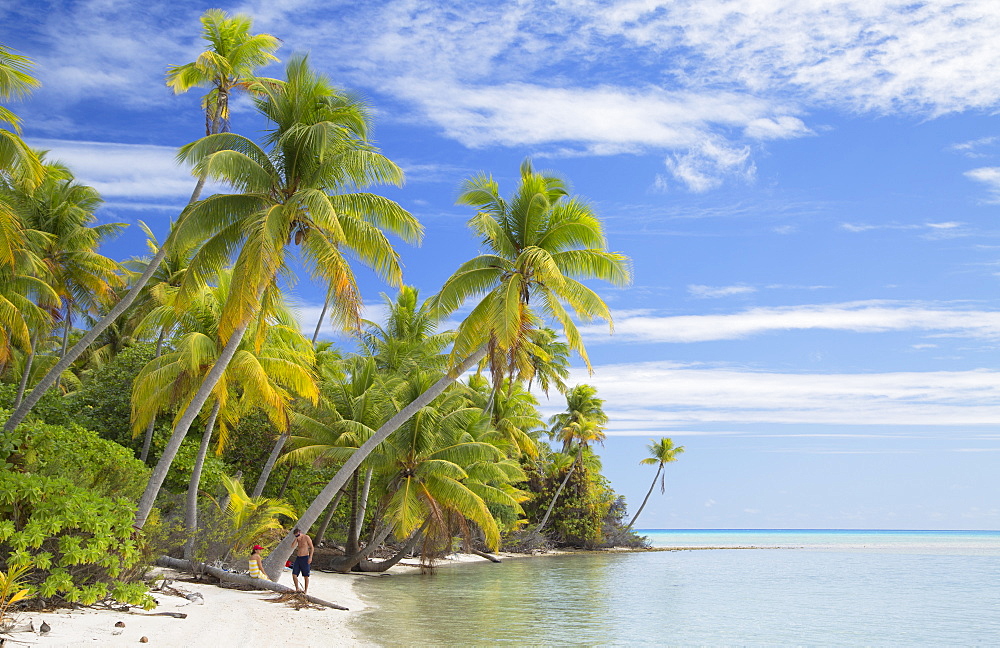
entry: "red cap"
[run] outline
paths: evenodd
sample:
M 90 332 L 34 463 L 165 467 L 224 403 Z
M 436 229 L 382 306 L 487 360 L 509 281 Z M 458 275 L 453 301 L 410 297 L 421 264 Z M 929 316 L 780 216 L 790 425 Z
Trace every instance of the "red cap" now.
M 254 545 L 253 548 L 254 551 L 263 550 L 264 548 L 260 545 Z

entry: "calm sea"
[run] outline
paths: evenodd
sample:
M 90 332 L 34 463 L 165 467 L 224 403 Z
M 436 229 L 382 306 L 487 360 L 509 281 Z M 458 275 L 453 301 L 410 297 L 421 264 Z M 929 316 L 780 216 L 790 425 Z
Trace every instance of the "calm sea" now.
M 1000 532 L 954 531 L 644 531 L 656 547 L 690 547 L 684 551 L 554 556 L 441 569 L 430 575 L 371 578 L 359 583 L 359 592 L 375 609 L 361 616 L 356 628 L 364 639 L 383 646 L 551 645 L 556 646 L 767 645 L 1000 646 Z

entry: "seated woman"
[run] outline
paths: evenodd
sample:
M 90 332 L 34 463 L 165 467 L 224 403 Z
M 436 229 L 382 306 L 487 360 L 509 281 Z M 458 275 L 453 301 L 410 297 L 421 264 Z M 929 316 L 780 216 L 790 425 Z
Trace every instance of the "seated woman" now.
M 266 579 L 267 576 L 263 568 L 261 552 L 264 548 L 259 545 L 254 545 L 249 560 L 249 575 L 254 578 Z

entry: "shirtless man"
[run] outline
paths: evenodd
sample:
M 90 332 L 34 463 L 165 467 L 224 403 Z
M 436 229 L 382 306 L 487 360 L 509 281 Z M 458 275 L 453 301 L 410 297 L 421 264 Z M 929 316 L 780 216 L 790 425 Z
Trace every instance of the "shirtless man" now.
M 304 578 L 304 586 L 301 592 L 306 593 L 308 589 L 310 569 L 314 551 L 314 546 L 310 537 L 302 532 L 299 528 L 295 528 L 293 532 L 295 537 L 295 547 L 296 557 L 292 567 L 293 581 L 296 592 L 300 591 L 299 590 L 298 576 L 301 572 Z

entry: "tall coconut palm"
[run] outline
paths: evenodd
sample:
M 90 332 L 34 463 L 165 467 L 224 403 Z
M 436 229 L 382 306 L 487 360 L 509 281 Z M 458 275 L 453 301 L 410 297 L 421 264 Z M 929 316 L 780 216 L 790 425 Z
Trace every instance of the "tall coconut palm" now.
M 607 424 L 608 418 L 603 409 L 604 400 L 597 397 L 597 387 L 585 384 L 580 384 L 567 391 L 565 395 L 567 406 L 566 410 L 555 415 L 550 418 L 550 437 L 563 442 L 562 453 L 568 453 L 572 444 L 575 439 L 574 432 L 585 419 L 602 427 Z
M 194 164 L 197 171 L 236 187 L 241 193 L 213 195 L 192 205 L 171 236 L 179 242 L 207 239 L 194 257 L 181 288 L 181 296 L 194 291 L 236 253 L 231 292 L 220 321 L 219 335 L 226 345 L 175 428 L 139 502 L 136 526 L 141 528 L 153 506 L 155 496 L 186 433 L 241 342 L 245 331 L 260 309 L 263 294 L 289 272 L 295 245 L 314 277 L 337 287 L 334 315 L 345 327 L 357 329 L 360 319 L 361 298 L 345 251 L 371 268 L 390 284 L 401 284 L 400 258 L 382 229 L 415 243 L 423 235 L 420 224 L 396 203 L 377 195 L 350 190 L 383 182 L 402 183 L 402 171 L 368 143 L 368 117 L 363 104 L 332 87 L 328 80 L 312 71 L 304 57 L 293 59 L 286 68 L 287 82 L 266 89 L 256 105 L 272 124 L 265 141 L 271 145 L 270 155 L 248 138 L 232 134 L 211 135 L 184 147 L 180 155 Z
M 100 195 L 91 187 L 75 182 L 70 172 L 63 165 L 45 162 L 43 152 L 38 157 L 44 162 L 44 181 L 32 187 L 18 183 L 19 194 L 12 202 L 18 209 L 23 225 L 37 235 L 28 245 L 46 267 L 45 280 L 58 295 L 58 303 L 46 305 L 55 320 L 62 322 L 63 330 L 60 357 L 67 351 L 75 313 L 85 317 L 95 315 L 116 298 L 114 290 L 123 285 L 122 268 L 117 262 L 98 253 L 97 249 L 106 239 L 118 233 L 125 225 L 119 223 L 95 225 L 94 212 L 101 203 Z M 31 372 L 34 359 L 34 348 L 27 358 L 26 370 Z M 20 388 L 15 403 L 20 404 L 23 392 Z M 36 331 L 36 337 L 42 337 L 49 332 Z
M 659 477 L 662 493 L 665 492 L 665 475 L 663 471 L 664 464 L 676 461 L 678 455 L 684 452 L 684 446 L 674 446 L 671 438 L 664 437 L 657 441 L 653 440 L 647 447 L 651 456 L 642 459 L 640 463 L 648 465 L 657 465 L 657 470 L 650 487 L 642 503 L 631 520 L 618 535 L 616 539 L 625 536 L 632 528 L 646 505 Z
M 197 497 L 201 470 L 216 421 L 223 423 L 218 444 L 220 448 L 226 444 L 226 432 L 242 413 L 257 408 L 263 409 L 275 427 L 281 431 L 288 430 L 291 400 L 296 396 L 315 401 L 318 396 L 317 386 L 309 370 L 313 363 L 312 348 L 298 330 L 291 313 L 278 298 L 272 307 L 255 321 L 254 333 L 236 353 L 212 392 L 213 405 L 191 477 L 185 513 L 186 526 L 192 535 L 197 528 Z M 182 410 L 201 384 L 221 351 L 217 329 L 223 305 L 230 291 L 230 274 L 222 272 L 218 286 L 203 291 L 197 300 L 185 302 L 183 324 L 188 331 L 177 344 L 176 350 L 153 360 L 137 376 L 133 390 L 133 426 L 137 433 L 158 410 L 164 410 L 180 402 Z M 167 307 L 176 310 L 170 302 L 176 296 L 176 291 L 161 290 Z M 230 407 L 230 394 L 238 390 L 241 400 Z M 256 345 L 249 343 L 258 337 L 263 341 Z M 149 317 L 159 319 L 155 310 Z M 190 542 L 185 552 L 190 554 Z
M 416 367 L 424 369 L 445 369 L 446 358 L 443 353 L 453 336 L 448 332 L 436 332 L 441 321 L 432 310 L 428 301 L 420 302 L 418 290 L 411 286 L 402 286 L 395 300 L 383 293 L 382 297 L 387 309 L 386 321 L 383 325 L 365 320 L 361 340 L 367 352 L 374 357 L 380 369 L 391 372 L 396 372 Z
M 228 91 L 241 84 L 257 87 L 249 78 L 254 72 L 253 61 L 267 61 L 273 49 L 269 35 L 239 36 L 244 28 L 247 33 L 250 29 L 243 18 L 226 19 L 224 14 L 212 19 L 219 33 L 234 38 L 236 47 L 231 50 L 206 52 L 194 63 L 191 71 L 179 72 L 175 75 L 176 87 L 221 83 L 235 83 Z M 14 430 L 57 379 L 103 332 L 125 312 L 138 297 L 167 254 L 170 246 L 164 245 L 152 258 L 140 276 L 135 279 L 130 289 L 105 316 L 93 325 L 37 384 L 21 405 L 12 412 L 4 427 L 5 433 Z M 0 265 L 14 260 L 9 249 L 7 219 L 0 199 Z M 0 130 L 0 169 L 5 169 L 10 156 L 5 131 Z M 193 203 L 199 198 L 206 177 L 199 171 L 196 185 L 189 204 Z M 209 79 L 212 66 L 227 72 L 226 78 Z M 219 43 L 228 46 L 230 41 L 220 37 Z M 198 74 L 209 75 L 198 82 Z M 186 211 L 178 218 L 178 222 L 185 217 Z M 204 65 L 199 68 L 199 62 L 204 60 Z M 230 62 L 226 56 L 235 56 Z M 233 20 L 231 25 L 224 20 Z M 210 28 L 205 25 L 207 35 Z M 215 41 L 209 38 L 214 47 Z M 228 107 L 225 114 L 228 119 Z
M 557 177 L 535 172 L 529 160 L 522 164 L 520 184 L 509 203 L 500 196 L 498 184 L 489 175 L 479 175 L 464 183 L 458 202 L 479 209 L 469 223 L 489 252 L 464 263 L 447 281 L 432 303 L 443 314 L 452 313 L 470 298 L 482 298 L 460 326 L 451 353 L 451 370 L 420 396 L 383 425 L 340 469 L 300 518 L 299 527 L 310 526 L 363 460 L 410 416 L 438 396 L 463 373 L 487 356 L 496 386 L 506 375 L 528 373 L 529 355 L 522 352 L 528 332 L 541 315 L 561 326 L 570 349 L 578 352 L 587 361 L 582 339 L 564 303 L 582 320 L 598 318 L 611 322 L 610 310 L 595 292 L 581 283 L 580 279 L 603 279 L 622 286 L 630 281 L 630 265 L 625 255 L 609 252 L 599 218 L 584 201 L 569 196 L 564 182 Z M 269 574 L 275 577 L 289 555 L 294 538 L 290 533 L 264 561 Z
M 534 530 L 533 535 L 539 534 L 545 527 L 559 497 L 576 469 L 583 465 L 585 449 L 593 442 L 603 442 L 605 436 L 604 432 L 608 419 L 602 408 L 603 400 L 596 397 L 596 388 L 588 385 L 579 385 L 567 392 L 567 411 L 554 415 L 550 420 L 552 427 L 550 432 L 554 437 L 563 442 L 563 453 L 568 454 L 574 446 L 578 449 L 576 458 L 557 489 L 542 519 Z

